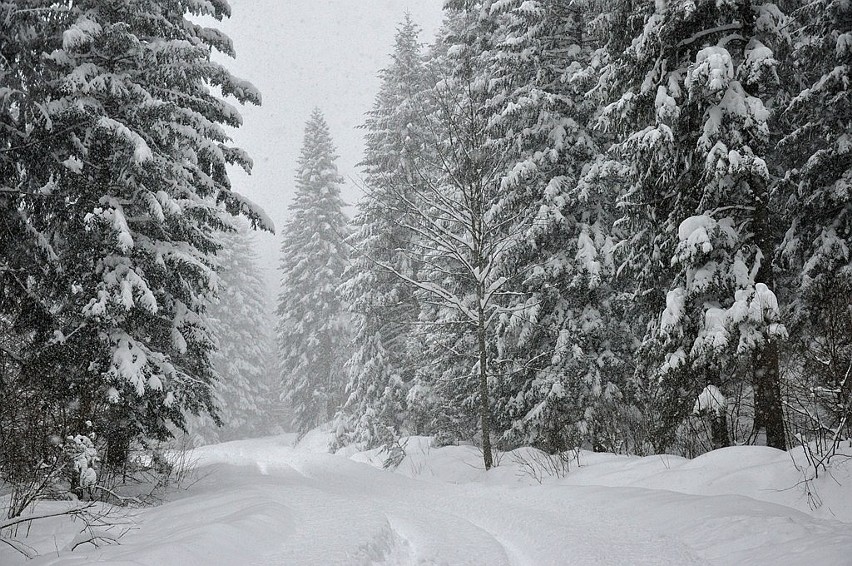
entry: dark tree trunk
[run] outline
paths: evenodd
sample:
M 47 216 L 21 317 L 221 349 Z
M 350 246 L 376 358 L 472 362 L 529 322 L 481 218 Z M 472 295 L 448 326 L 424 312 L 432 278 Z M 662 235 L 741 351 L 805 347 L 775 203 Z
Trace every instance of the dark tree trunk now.
M 766 434 L 766 445 L 786 451 L 786 440 L 784 428 L 781 396 L 777 341 L 769 340 L 761 348 L 755 358 L 754 378 L 755 404 L 755 427 L 759 430 L 764 429 Z
M 717 412 L 714 416 L 712 422 L 711 427 L 713 450 L 730 446 L 730 443 L 727 424 L 727 415 L 723 412 Z
M 487 376 L 487 349 L 485 319 L 485 313 L 482 306 L 481 299 L 478 310 L 477 332 L 479 355 L 479 377 L 480 411 L 482 442 L 482 447 L 485 469 L 488 470 L 493 467 L 493 462 L 490 435 L 491 432 L 489 394 Z
M 759 348 L 754 358 L 753 382 L 755 413 L 755 427 L 758 431 L 764 429 L 766 433 L 766 446 L 787 450 L 784 428 L 780 381 L 778 343 L 776 339 L 768 339 Z M 761 265 L 755 280 L 756 283 L 763 283 L 774 292 L 774 275 L 773 270 L 774 250 L 769 217 L 769 190 L 764 188 L 756 193 L 754 219 L 754 231 L 756 243 L 763 255 Z

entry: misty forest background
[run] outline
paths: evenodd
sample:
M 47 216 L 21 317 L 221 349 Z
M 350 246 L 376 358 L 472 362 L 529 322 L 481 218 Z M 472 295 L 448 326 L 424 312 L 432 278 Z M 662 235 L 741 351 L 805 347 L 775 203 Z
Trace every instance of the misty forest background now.
M 431 435 L 440 443 L 472 442 L 482 447 L 484 467 L 494 466 L 493 452 L 527 444 L 555 454 L 578 446 L 617 453 L 694 455 L 732 444 L 764 444 L 783 449 L 805 442 L 823 453 L 849 434 L 852 405 L 852 92 L 852 4 L 845 0 L 763 2 L 755 0 L 446 0 L 444 26 L 431 44 L 421 45 L 415 21 L 401 21 L 373 108 L 364 122 L 363 198 L 348 218 L 331 133 L 319 109 L 309 119 L 296 174 L 289 221 L 279 228 L 281 291 L 270 306 L 251 230 L 273 228 L 263 212 L 230 185 L 228 166 L 252 167 L 250 157 L 232 145 L 224 127 L 241 125 L 236 103 L 260 104 L 260 92 L 211 60 L 211 52 L 234 53 L 224 34 L 198 23 L 198 16 L 228 17 L 226 0 L 86 0 L 74 2 L 0 0 L 0 481 L 16 490 L 9 517 L 52 488 L 83 492 L 155 460 L 137 457 L 182 440 L 197 444 L 332 424 L 337 446 L 384 447 L 398 460 L 406 435 Z

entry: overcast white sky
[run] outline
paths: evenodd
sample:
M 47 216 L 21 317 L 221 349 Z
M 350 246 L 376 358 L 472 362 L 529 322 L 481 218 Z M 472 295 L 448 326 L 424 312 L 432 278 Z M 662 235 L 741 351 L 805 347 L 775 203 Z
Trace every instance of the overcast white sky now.
M 251 177 L 233 170 L 232 180 L 236 189 L 263 207 L 279 229 L 283 226 L 294 187 L 293 180 L 302 141 L 304 125 L 314 107 L 323 109 L 340 156 L 338 165 L 347 182 L 343 197 L 348 203 L 355 204 L 359 194 L 356 182 L 363 144 L 363 131 L 359 129 L 379 87 L 378 71 L 388 65 L 396 30 L 407 10 L 423 30 L 421 41 L 430 43 L 441 22 L 442 0 L 230 0 L 233 17 L 217 25 L 234 40 L 237 59 L 219 58 L 236 76 L 250 81 L 260 89 L 263 99 L 262 107 L 242 107 L 244 126 L 232 134 L 237 145 L 247 150 L 256 163 Z M 278 236 L 259 237 L 260 248 L 266 268 L 270 268 L 270 281 L 276 280 Z

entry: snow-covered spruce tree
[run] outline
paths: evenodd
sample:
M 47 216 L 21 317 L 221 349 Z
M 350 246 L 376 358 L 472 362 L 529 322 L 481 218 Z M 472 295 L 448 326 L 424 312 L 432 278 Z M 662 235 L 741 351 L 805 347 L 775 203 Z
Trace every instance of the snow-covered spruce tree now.
M 348 227 L 339 191 L 343 180 L 336 167 L 336 154 L 327 124 L 320 110 L 315 109 L 306 125 L 303 145 L 295 180 L 296 193 L 289 208 L 291 217 L 282 229 L 281 264 L 281 288 L 277 311 L 277 329 L 282 381 L 282 399 L 293 408 L 293 424 L 299 432 L 304 432 L 331 419 L 341 406 L 346 383 L 343 365 L 349 354 L 350 342 L 339 288 L 348 257 L 345 241 Z
M 523 288 L 516 308 L 502 316 L 498 344 L 502 368 L 496 395 L 496 418 L 506 420 L 507 439 L 556 451 L 582 441 L 616 450 L 622 443 L 616 412 L 625 401 L 621 392 L 625 379 L 627 332 L 613 302 L 617 297 L 609 284 L 612 269 L 610 232 L 614 214 L 613 197 L 582 182 L 601 150 L 599 137 L 588 125 L 596 110 L 595 101 L 586 95 L 597 79 L 592 59 L 596 42 L 585 29 L 598 16 L 595 2 L 560 2 L 543 0 L 535 2 L 502 2 L 490 10 L 497 19 L 499 41 L 493 54 L 489 54 L 492 104 L 496 105 L 489 135 L 512 156 L 501 183 L 500 206 L 525 233 L 506 259 L 505 271 L 517 273 Z
M 379 264 L 388 264 L 411 277 L 417 268 L 401 250 L 409 248 L 413 233 L 402 225 L 405 214 L 405 200 L 416 198 L 417 173 L 422 166 L 416 164 L 422 151 L 422 135 L 414 131 L 423 120 L 420 105 L 425 83 L 422 55 L 418 39 L 419 29 L 407 15 L 397 32 L 390 66 L 381 72 L 382 85 L 365 125 L 366 133 L 365 157 L 361 164 L 365 173 L 366 194 L 359 204 L 351 240 L 356 250 L 344 276 L 345 282 L 342 288 L 357 328 L 352 356 L 347 363 L 348 382 L 345 402 L 338 417 L 338 442 L 342 444 L 355 443 L 369 448 L 393 444 L 406 424 L 405 394 L 413 372 L 407 350 L 407 337 L 418 314 L 418 306 L 409 285 Z
M 796 345 L 791 361 L 803 387 L 790 401 L 790 410 L 805 418 L 792 417 L 818 436 L 849 436 L 852 416 L 852 301 L 852 218 L 852 96 L 848 90 L 852 78 L 852 3 L 836 0 L 823 0 L 809 3 L 795 13 L 798 31 L 792 56 L 793 70 L 802 86 L 796 91 L 784 114 L 790 127 L 780 145 L 793 170 L 790 176 L 792 190 L 784 204 L 789 228 L 782 246 L 782 254 L 792 313 L 791 337 Z
M 754 431 L 764 432 L 769 446 L 785 447 L 778 364 L 778 341 L 785 335 L 775 297 L 769 197 L 772 186 L 767 163 L 770 112 L 767 105 L 778 82 L 772 48 L 785 19 L 775 5 L 751 0 L 724 1 L 658 2 L 645 8 L 645 24 L 638 36 L 603 72 L 602 89 L 612 94 L 600 122 L 624 138 L 612 147 L 628 187 L 620 203 L 625 213 L 620 225 L 630 235 L 619 244 L 623 264 L 620 269 L 636 278 L 637 316 L 651 315 L 643 346 L 643 371 L 652 381 L 661 380 L 662 416 L 656 443 L 660 450 L 672 442 L 675 429 L 695 411 L 711 413 L 713 447 L 728 444 L 725 398 L 734 383 L 750 383 L 754 401 Z M 634 10 L 628 3 L 615 21 L 635 21 Z M 698 399 L 715 399 L 710 405 L 695 404 Z
M 216 256 L 216 270 L 218 277 L 217 296 L 207 310 L 217 346 L 211 358 L 218 377 L 214 389 L 215 400 L 221 422 L 221 428 L 206 414 L 189 420 L 189 432 L 195 443 L 212 443 L 266 434 L 272 428 L 269 418 L 272 406 L 272 392 L 277 389 L 277 372 L 269 354 L 275 348 L 273 319 L 265 281 L 255 249 L 255 241 L 246 222 L 238 222 L 236 231 L 222 234 L 221 247 Z
M 184 423 L 185 412 L 213 411 L 211 388 L 215 376 L 209 357 L 214 345 L 203 308 L 214 284 L 212 256 L 218 244 L 214 233 L 224 227 L 221 207 L 261 220 L 250 204 L 231 191 L 225 165 L 251 166 L 246 154 L 230 146 L 222 125 L 239 126 L 238 111 L 210 91 L 213 86 L 243 102 L 260 103 L 258 92 L 209 59 L 213 49 L 233 55 L 232 43 L 221 32 L 190 22 L 188 15 L 228 16 L 226 1 L 98 0 L 59 4 L 44 2 L 3 2 L 3 86 L 1 90 L 3 130 L 2 175 L 4 229 L 18 229 L 43 261 L 39 269 L 18 263 L 11 281 L 4 278 L 4 296 L 13 282 L 28 299 L 12 305 L 9 316 L 19 324 L 16 330 L 33 341 L 25 356 L 23 383 L 39 395 L 58 437 L 85 431 L 88 420 L 106 443 L 106 463 L 121 463 L 131 440 L 143 436 L 162 438 Z

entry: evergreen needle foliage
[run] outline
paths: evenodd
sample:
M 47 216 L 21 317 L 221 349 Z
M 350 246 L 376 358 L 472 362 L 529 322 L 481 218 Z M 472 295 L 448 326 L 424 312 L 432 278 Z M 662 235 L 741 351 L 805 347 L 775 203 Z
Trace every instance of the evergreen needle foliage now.
M 349 342 L 341 297 L 338 288 L 348 257 L 344 241 L 348 228 L 339 189 L 343 181 L 335 163 L 337 157 L 327 124 L 321 112 L 315 109 L 305 127 L 304 141 L 295 180 L 296 193 L 290 207 L 291 217 L 282 230 L 281 263 L 281 291 L 277 308 L 278 323 L 277 330 L 282 381 L 282 398 L 293 410 L 293 427 L 303 433 L 330 420 L 340 404 L 344 386 L 343 365 Z

